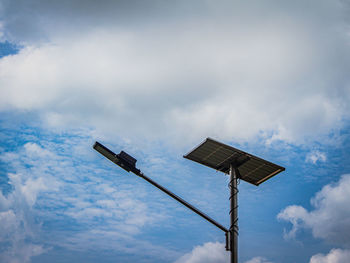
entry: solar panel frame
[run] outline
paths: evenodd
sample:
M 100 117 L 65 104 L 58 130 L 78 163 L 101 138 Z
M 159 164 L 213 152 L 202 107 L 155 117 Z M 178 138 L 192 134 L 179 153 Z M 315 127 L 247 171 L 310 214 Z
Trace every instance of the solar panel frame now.
M 243 151 L 210 138 L 207 139 L 183 157 L 222 172 L 229 174 L 230 170 L 230 164 L 235 163 L 241 175 L 241 179 L 257 186 L 277 174 L 285 170 L 285 168 Z

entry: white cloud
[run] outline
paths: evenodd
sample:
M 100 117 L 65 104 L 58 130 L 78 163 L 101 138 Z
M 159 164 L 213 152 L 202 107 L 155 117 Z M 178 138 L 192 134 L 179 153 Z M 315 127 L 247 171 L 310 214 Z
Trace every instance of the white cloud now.
M 4 29 L 9 37 L 26 43 L 20 54 L 0 59 L 0 109 L 5 110 L 11 109 L 28 110 L 38 113 L 48 125 L 69 127 L 86 126 L 110 131 L 123 137 L 144 137 L 154 139 L 165 139 L 171 137 L 174 144 L 209 136 L 229 140 L 247 140 L 264 133 L 266 141 L 281 140 L 300 142 L 307 137 L 315 140 L 342 126 L 342 120 L 348 118 L 349 78 L 346 70 L 349 66 L 348 49 L 343 20 L 339 18 L 344 12 L 328 0 L 314 7 L 311 14 L 299 15 L 305 11 L 302 1 L 285 7 L 272 5 L 265 10 L 269 19 L 247 4 L 237 3 L 241 10 L 236 17 L 226 10 L 240 10 L 230 3 L 213 8 L 209 1 L 203 6 L 195 20 L 184 12 L 191 5 L 178 3 L 174 9 L 158 3 L 143 5 L 137 10 L 130 4 L 117 4 L 109 1 L 97 5 L 91 0 L 75 9 L 63 0 L 58 9 L 57 4 L 41 3 L 40 8 L 33 10 L 30 4 L 16 6 L 16 0 L 4 3 Z M 125 11 L 139 15 L 133 24 L 123 15 Z M 63 30 L 70 20 L 80 23 L 69 23 L 70 30 Z M 145 16 L 141 10 L 147 10 L 154 15 Z M 287 19 L 294 15 L 298 19 Z M 109 10 L 115 10 L 119 15 L 115 14 Z
M 350 259 L 350 250 L 334 249 L 332 249 L 327 255 L 321 254 L 317 254 L 311 257 L 311 258 L 309 263 L 348 263 Z
M 16 218 L 16 216 L 13 210 L 5 210 L 7 211 L 0 212 L 1 231 L 2 236 L 5 231 L 10 229 L 13 228 L 13 222 L 15 222 Z M 1 240 L 3 240 L 2 238 Z
M 116 180 L 115 176 L 110 176 L 111 171 L 91 164 L 87 166 L 86 162 L 91 156 L 81 151 L 81 145 L 88 145 L 92 152 L 92 139 L 87 136 L 69 134 L 70 136 L 55 136 L 54 140 L 45 137 L 40 139 L 40 146 L 35 135 L 30 138 L 34 141 L 26 143 L 15 151 L 2 153 L 0 157 L 1 161 L 6 163 L 13 172 L 7 174 L 9 183 L 13 189 L 6 196 L 0 192 L 0 242 L 3 249 L 0 258 L 0 262 L 29 262 L 32 257 L 46 252 L 51 248 L 62 246 L 70 250 L 90 251 L 100 249 L 134 254 L 151 255 L 157 257 L 161 260 L 169 260 L 178 257 L 178 253 L 169 249 L 153 245 L 145 241 L 138 241 L 134 236 L 139 234 L 145 226 L 149 227 L 164 221 L 167 217 L 167 210 L 163 207 L 162 200 L 151 196 L 147 196 L 147 206 L 144 201 L 145 191 L 141 185 L 136 192 L 134 186 L 130 186 L 129 178 L 125 177 L 128 182 L 124 183 L 123 177 Z M 62 230 L 59 225 L 54 228 L 42 227 L 58 221 L 67 225 Z M 167 255 L 162 255 L 156 251 L 166 251 Z M 140 247 L 150 249 L 144 252 Z M 80 162 L 81 154 L 85 160 Z
M 309 162 L 315 164 L 318 162 L 325 162 L 327 159 L 326 154 L 323 152 L 317 151 L 313 151 L 308 154 L 307 153 L 306 160 L 304 161 Z
M 0 242 L 4 248 L 0 256 L 0 262 L 19 263 L 25 263 L 30 262 L 32 257 L 46 252 L 47 250 L 43 244 L 38 243 L 38 227 L 34 222 L 34 218 L 32 212 L 36 197 L 40 190 L 40 187 L 30 187 L 35 185 L 35 181 L 26 182 L 25 185 L 21 185 L 18 179 L 15 175 L 10 175 L 10 182 L 13 184 L 14 190 L 5 197 L 0 191 Z
M 245 262 L 246 263 L 273 263 L 269 261 L 262 257 L 255 257 L 253 258 L 252 259 Z
M 0 241 L 3 247 L 0 257 L 0 262 L 19 263 L 25 263 L 30 262 L 32 257 L 45 253 L 49 249 L 40 240 L 38 235 L 40 227 L 35 221 L 34 205 L 36 204 L 38 196 L 50 186 L 54 186 L 54 180 L 44 180 L 44 178 L 36 175 L 32 176 L 23 169 L 18 169 L 22 165 L 33 165 L 34 160 L 45 158 L 46 155 L 51 156 L 48 151 L 46 151 L 36 144 L 32 143 L 28 143 L 23 146 L 21 153 L 2 153 L 0 159 L 4 162 L 15 165 L 17 172 L 8 174 L 8 178 L 9 182 L 12 186 L 13 190 L 5 196 L 0 191 Z M 29 160 L 33 160 L 30 162 L 25 162 Z
M 41 247 L 43 246 L 31 244 L 25 243 L 26 244 L 22 243 L 20 244 L 16 244 L 16 247 L 13 247 L 11 250 L 7 251 L 1 255 L 0 254 L 0 258 L 2 262 L 11 263 L 24 263 L 31 262 L 31 258 L 35 256 L 37 256 L 46 252 L 48 250 Z
M 309 211 L 302 207 L 296 205 L 288 206 L 278 214 L 277 218 L 283 220 L 291 222 L 293 226 L 290 232 L 286 232 L 286 237 L 294 237 L 299 229 L 303 228 L 312 230 L 312 233 L 315 238 L 320 238 L 333 243 L 343 246 L 350 246 L 350 237 L 348 234 L 350 230 L 350 208 L 349 204 L 350 194 L 350 175 L 343 175 L 337 183 L 333 183 L 325 186 L 312 198 L 311 203 L 314 208 L 313 210 Z
M 194 247 L 192 251 L 182 256 L 173 263 L 221 263 L 228 262 L 230 258 L 230 252 L 226 251 L 224 243 L 214 242 L 208 242 L 200 246 Z M 255 257 L 245 262 L 246 263 L 273 263 L 262 257 Z
M 16 187 L 20 187 L 22 193 L 30 207 L 34 206 L 37 196 L 40 191 L 48 189 L 44 182 L 43 178 L 40 178 L 36 180 L 30 179 L 27 180 L 24 185 L 19 185 Z
M 49 151 L 45 149 L 44 149 L 37 144 L 35 143 L 28 142 L 23 146 L 25 150 L 26 153 L 30 159 L 43 158 L 50 158 L 55 156 Z
M 215 242 L 216 243 L 210 242 L 208 242 L 201 246 L 198 246 L 194 247 L 192 251 L 184 255 L 174 262 L 177 263 L 221 263 L 228 262 L 230 253 L 226 251 L 225 246 L 223 243 Z

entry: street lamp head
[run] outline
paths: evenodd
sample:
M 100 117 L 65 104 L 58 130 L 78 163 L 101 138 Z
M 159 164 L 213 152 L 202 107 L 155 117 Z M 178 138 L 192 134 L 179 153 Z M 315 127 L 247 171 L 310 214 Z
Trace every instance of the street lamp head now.
M 105 157 L 113 162 L 128 172 L 132 172 L 136 174 L 140 174 L 140 170 L 136 168 L 136 162 L 137 160 L 128 154 L 126 152 L 122 151 L 118 154 L 116 154 L 98 142 L 94 142 L 96 143 L 93 146 L 93 148 Z

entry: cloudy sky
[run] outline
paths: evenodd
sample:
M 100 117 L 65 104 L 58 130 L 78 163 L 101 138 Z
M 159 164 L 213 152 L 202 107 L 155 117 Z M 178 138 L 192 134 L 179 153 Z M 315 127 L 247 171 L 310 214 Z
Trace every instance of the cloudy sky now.
M 224 175 L 181 158 L 208 136 L 286 167 L 286 171 L 257 187 L 244 182 L 239 185 L 239 260 L 243 263 L 349 263 L 350 254 L 350 2 L 346 0 L 292 1 L 214 1 L 210 0 L 172 1 L 123 1 L 63 0 L 59 1 L 25 0 L 0 0 L 0 261 L 9 263 L 78 262 L 121 262 L 222 263 L 228 260 L 223 232 L 135 176 L 120 169 L 94 151 L 91 146 L 97 140 L 116 152 L 123 150 L 136 157 L 138 167 L 147 175 L 185 199 L 227 227 L 229 223 L 228 178 Z

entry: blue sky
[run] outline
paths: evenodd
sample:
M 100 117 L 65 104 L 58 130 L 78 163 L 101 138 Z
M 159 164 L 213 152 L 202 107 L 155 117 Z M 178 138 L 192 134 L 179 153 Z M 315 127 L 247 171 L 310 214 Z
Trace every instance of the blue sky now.
M 350 259 L 350 149 L 350 79 L 349 75 L 350 61 L 349 1 L 263 1 L 128 1 L 0 1 L 0 261 L 12 263 L 71 262 L 134 262 L 213 263 L 228 262 L 228 253 L 224 250 L 224 233 L 131 173 L 127 173 L 94 151 L 91 146 L 97 140 L 116 152 L 124 150 L 136 158 L 138 167 L 147 175 L 194 205 L 225 226 L 229 226 L 229 193 L 227 176 L 187 160 L 182 157 L 208 136 L 286 167 L 286 171 L 257 187 L 244 182 L 239 184 L 239 261 L 245 263 L 348 263 Z

